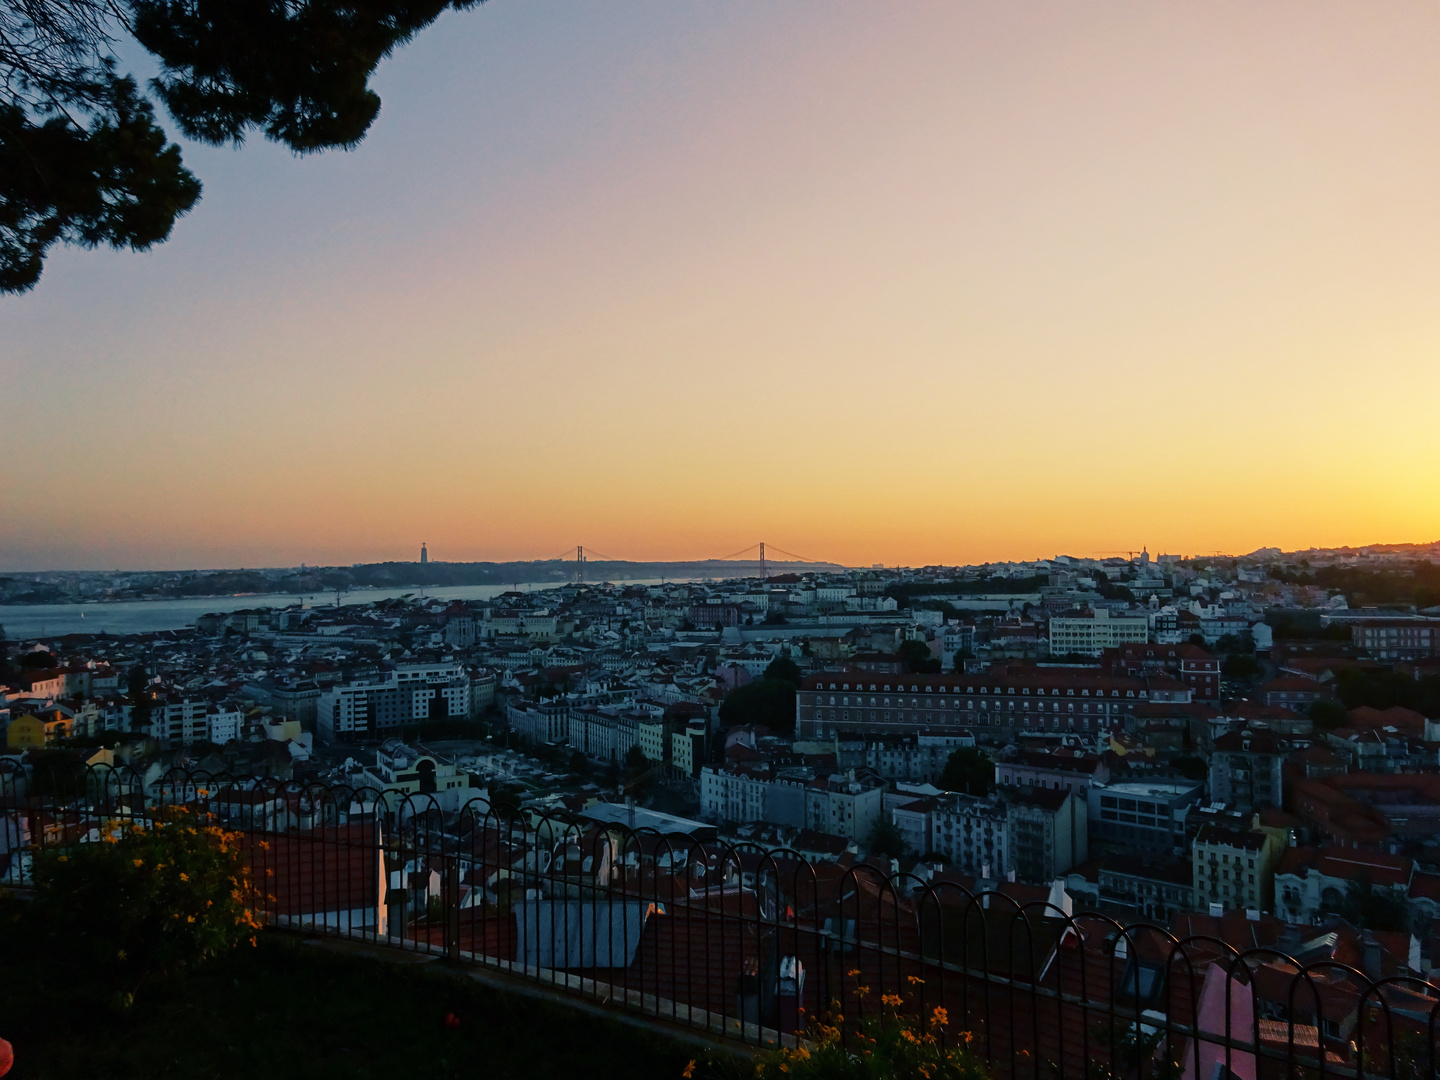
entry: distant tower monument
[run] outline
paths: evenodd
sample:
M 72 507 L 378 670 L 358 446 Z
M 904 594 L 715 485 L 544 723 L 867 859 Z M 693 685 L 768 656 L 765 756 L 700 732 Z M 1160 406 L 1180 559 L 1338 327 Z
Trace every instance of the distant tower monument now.
M 422 542 L 422 547 L 420 555 L 420 563 L 422 566 L 428 564 L 428 553 L 425 542 Z

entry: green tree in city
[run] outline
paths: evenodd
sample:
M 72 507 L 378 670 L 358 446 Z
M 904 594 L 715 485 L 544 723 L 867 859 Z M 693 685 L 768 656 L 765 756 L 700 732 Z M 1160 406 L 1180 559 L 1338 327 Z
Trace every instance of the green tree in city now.
M 802 680 L 803 675 L 798 665 L 793 660 L 786 656 L 780 656 L 770 663 L 765 670 L 763 678 L 767 680 L 781 680 L 792 683 L 798 687 Z
M 130 670 L 127 679 L 127 696 L 130 707 L 130 727 L 133 732 L 144 733 L 148 731 L 153 702 L 149 689 L 149 677 L 143 665 L 138 664 Z
M 796 684 L 787 680 L 766 678 L 738 688 L 730 693 L 721 704 L 719 711 L 720 720 L 728 727 L 752 724 L 762 724 L 778 735 L 793 735 L 796 716 Z
M 981 796 L 989 795 L 994 790 L 995 769 L 993 761 L 983 751 L 973 747 L 962 747 L 951 753 L 941 777 L 939 786 L 946 790 Z
M 1205 759 L 1198 755 L 1193 755 L 1176 758 L 1172 763 L 1173 768 L 1183 776 L 1190 780 L 1205 781 L 1208 775 L 1208 765 Z
M 1254 678 L 1260 674 L 1262 670 L 1260 663 L 1254 656 L 1241 653 L 1235 653 L 1226 657 L 1222 664 L 1222 674 L 1227 678 L 1238 680 L 1246 680 Z
M 1341 912 L 1347 920 L 1362 929 L 1408 933 L 1412 927 L 1408 904 L 1404 895 L 1388 888 L 1377 888 L 1366 875 L 1362 873 L 1348 883 Z
M 868 853 L 875 856 L 898 859 L 905 856 L 906 850 L 903 837 L 898 827 L 891 821 L 885 820 L 883 816 L 876 820 L 866 839 L 866 848 Z
M 923 641 L 908 640 L 901 643 L 897 651 L 898 656 L 904 664 L 907 673 L 938 673 L 940 669 L 940 661 L 933 656 L 927 643 Z
M 1348 712 L 1342 703 L 1331 700 L 1320 700 L 1315 702 L 1310 706 L 1309 715 L 1317 729 L 1325 731 L 1348 725 L 1349 719 Z

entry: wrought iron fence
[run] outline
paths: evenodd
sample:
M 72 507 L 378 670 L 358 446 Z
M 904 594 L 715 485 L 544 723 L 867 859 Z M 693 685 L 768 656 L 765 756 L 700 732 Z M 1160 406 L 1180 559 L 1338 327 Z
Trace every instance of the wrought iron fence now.
M 1385 976 L 1328 958 L 1307 963 L 1269 948 L 1238 949 L 1213 935 L 1178 938 L 1164 927 L 1069 911 L 1050 901 L 1022 902 L 1003 891 L 977 892 L 921 874 L 889 873 L 869 865 L 815 864 L 790 851 L 577 821 L 441 796 L 227 775 L 68 767 L 0 772 L 0 885 L 25 889 L 35 859 L 51 848 L 93 841 L 110 822 L 145 824 L 158 807 L 184 803 L 209 813 L 243 836 L 265 921 L 275 926 L 447 957 L 729 1039 L 767 1045 L 805 1035 L 808 1019 L 843 1011 L 851 1020 L 876 1012 L 882 995 L 899 997 L 905 1010 L 946 1017 L 945 1038 L 965 1038 L 1001 1077 L 1112 1080 L 1252 1080 L 1381 1076 L 1399 1080 L 1435 1077 L 1440 988 L 1407 971 Z

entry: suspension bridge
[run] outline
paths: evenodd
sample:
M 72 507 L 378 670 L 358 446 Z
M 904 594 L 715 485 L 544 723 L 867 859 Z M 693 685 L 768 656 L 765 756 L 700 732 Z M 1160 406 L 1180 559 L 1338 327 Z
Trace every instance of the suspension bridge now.
M 590 560 L 619 563 L 643 563 L 651 561 L 614 558 L 582 545 L 577 545 L 572 549 L 568 549 L 549 561 L 574 561 L 573 581 L 584 584 L 587 566 Z M 755 542 L 740 550 L 721 557 L 708 557 L 694 562 L 704 562 L 759 561 L 759 577 L 763 580 L 767 579 L 767 542 Z M 795 562 L 825 566 L 840 565 L 826 560 L 811 559 L 770 544 L 768 550 Z

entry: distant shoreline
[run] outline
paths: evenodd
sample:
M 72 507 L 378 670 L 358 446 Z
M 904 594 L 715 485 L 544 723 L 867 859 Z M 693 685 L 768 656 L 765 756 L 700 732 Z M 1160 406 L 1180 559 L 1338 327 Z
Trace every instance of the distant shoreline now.
M 351 602 L 364 603 L 363 595 L 374 592 L 415 591 L 481 587 L 505 589 L 524 586 L 546 589 L 574 584 L 569 575 L 578 565 L 573 562 L 552 561 L 545 563 L 502 564 L 433 562 L 424 565 L 427 576 L 439 579 L 425 582 L 377 580 L 402 570 L 417 574 L 422 563 L 363 564 L 350 567 L 320 567 L 190 571 L 121 571 L 117 574 L 150 574 L 184 580 L 210 576 L 275 574 L 306 575 L 348 575 L 371 579 L 342 584 L 338 590 Z M 324 599 L 337 591 L 334 585 L 298 583 L 293 576 L 269 590 L 253 579 L 242 582 L 255 588 L 198 593 L 168 593 L 115 597 L 19 596 L 0 602 L 2 608 L 53 607 L 104 607 L 115 604 L 166 603 L 254 598 L 258 606 L 272 606 L 275 598 L 293 597 L 295 603 Z M 708 560 L 690 563 L 636 563 L 596 560 L 583 565 L 590 584 L 624 584 L 645 580 L 724 580 L 759 576 L 759 561 Z M 832 563 L 766 562 L 767 571 L 773 575 L 809 572 L 832 573 L 845 572 L 846 568 Z M 93 571 L 48 571 L 16 574 L 37 581 L 56 575 L 90 576 Z

